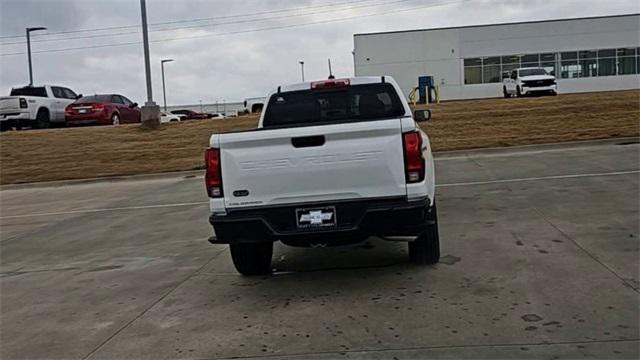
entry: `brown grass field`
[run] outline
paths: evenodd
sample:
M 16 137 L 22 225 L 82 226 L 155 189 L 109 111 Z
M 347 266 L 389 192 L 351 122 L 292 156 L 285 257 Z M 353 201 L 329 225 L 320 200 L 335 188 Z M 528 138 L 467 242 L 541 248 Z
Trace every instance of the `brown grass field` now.
M 5 132 L 0 135 L 0 184 L 6 184 L 140 174 L 198 169 L 203 167 L 203 153 L 211 133 L 254 128 L 257 123 L 257 116 L 245 116 L 234 119 L 190 121 L 163 125 L 158 131 L 143 130 L 139 125 L 70 128 Z M 429 135 L 435 151 L 558 142 L 616 137 L 638 136 L 640 132 L 640 90 L 574 94 L 542 97 L 453 101 L 428 106 L 433 112 L 432 120 L 421 125 Z

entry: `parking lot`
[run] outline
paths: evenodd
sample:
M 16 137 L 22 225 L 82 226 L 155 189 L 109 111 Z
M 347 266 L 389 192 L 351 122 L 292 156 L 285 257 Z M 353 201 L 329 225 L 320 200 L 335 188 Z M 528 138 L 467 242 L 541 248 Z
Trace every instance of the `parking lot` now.
M 4 187 L 1 193 L 1 358 L 147 358 L 194 358 L 198 359 L 259 357 L 288 358 L 482 358 L 637 358 L 640 336 L 638 324 L 639 308 L 638 244 L 639 146 L 635 138 L 602 141 L 439 153 L 436 162 L 442 258 L 437 266 L 417 267 L 407 262 L 406 245 L 373 239 L 356 247 L 311 249 L 276 246 L 272 277 L 241 277 L 235 272 L 226 246 L 211 246 L 206 240 L 211 233 L 202 175 L 191 173 L 102 181 Z

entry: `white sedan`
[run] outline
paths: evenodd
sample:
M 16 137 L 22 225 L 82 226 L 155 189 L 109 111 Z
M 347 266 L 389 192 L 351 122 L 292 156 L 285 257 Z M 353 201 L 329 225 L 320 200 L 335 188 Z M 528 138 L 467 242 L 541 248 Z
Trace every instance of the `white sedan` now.
M 179 116 L 174 114 L 168 113 L 170 114 L 164 113 L 166 112 L 161 112 L 161 117 L 160 122 L 163 123 L 176 122 L 180 122 L 181 120 Z

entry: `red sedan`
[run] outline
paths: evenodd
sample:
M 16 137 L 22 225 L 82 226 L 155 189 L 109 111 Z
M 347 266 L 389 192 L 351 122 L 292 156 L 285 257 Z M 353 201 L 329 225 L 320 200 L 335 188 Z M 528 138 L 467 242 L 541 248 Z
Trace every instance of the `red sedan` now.
M 137 104 L 122 95 L 114 94 L 97 94 L 90 96 L 84 96 L 66 107 L 65 110 L 65 118 L 67 125 L 104 124 L 118 125 L 122 123 L 139 123 L 141 119 L 140 111 Z

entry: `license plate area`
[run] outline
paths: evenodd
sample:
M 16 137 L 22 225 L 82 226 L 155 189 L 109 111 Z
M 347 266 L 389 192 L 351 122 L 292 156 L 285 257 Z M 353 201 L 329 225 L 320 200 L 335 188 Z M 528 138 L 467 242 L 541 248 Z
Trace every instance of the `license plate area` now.
M 325 207 L 305 208 L 299 208 L 295 210 L 296 216 L 297 229 L 320 229 L 335 228 L 337 225 L 336 211 L 334 206 L 329 206 Z

